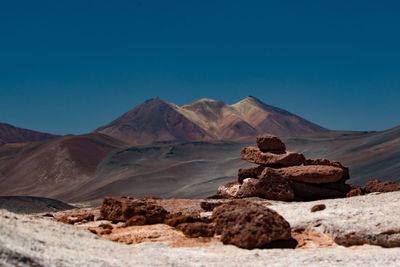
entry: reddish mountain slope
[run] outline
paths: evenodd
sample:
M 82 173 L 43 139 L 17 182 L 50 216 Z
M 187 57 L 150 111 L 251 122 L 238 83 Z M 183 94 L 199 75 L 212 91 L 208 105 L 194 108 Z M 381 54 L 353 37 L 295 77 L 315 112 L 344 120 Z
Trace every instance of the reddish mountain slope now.
M 326 131 L 326 129 L 297 116 L 289 112 L 276 107 L 267 105 L 256 98 L 250 96 L 231 106 L 241 115 L 239 116 L 244 120 L 257 130 L 258 133 L 270 133 L 282 137 L 295 136 L 309 133 Z
M 203 140 L 212 140 L 213 136 L 196 124 L 177 111 L 173 104 L 167 103 L 158 98 L 154 98 L 147 101 L 141 105 L 126 113 L 122 116 L 109 124 L 96 130 L 98 132 L 112 136 L 136 142 L 140 144 L 148 144 L 160 141 L 174 141 L 178 140 L 182 141 Z
M 40 141 L 50 139 L 57 137 L 57 135 L 53 135 L 51 134 L 38 132 L 13 126 L 5 123 L 0 123 L 0 144 L 11 143 L 27 142 L 32 141 Z
M 45 142 L 6 144 L 0 147 L 0 195 L 26 195 L 54 197 L 64 199 L 68 199 L 72 192 L 77 191 L 82 184 L 94 174 L 98 165 L 110 151 L 124 147 L 133 144 L 128 144 L 109 136 L 97 133 L 88 135 L 76 136 L 66 136 Z
M 327 130 L 319 126 L 281 109 L 267 105 L 253 97 L 249 97 L 233 105 L 228 105 L 220 101 L 204 98 L 183 106 L 167 103 L 157 98 L 152 99 L 128 112 L 116 120 L 105 126 L 101 127 L 96 131 L 112 136 L 134 141 L 140 144 L 149 144 L 160 141 L 199 141 L 222 140 L 237 140 L 266 133 L 270 133 L 284 137 L 323 131 Z

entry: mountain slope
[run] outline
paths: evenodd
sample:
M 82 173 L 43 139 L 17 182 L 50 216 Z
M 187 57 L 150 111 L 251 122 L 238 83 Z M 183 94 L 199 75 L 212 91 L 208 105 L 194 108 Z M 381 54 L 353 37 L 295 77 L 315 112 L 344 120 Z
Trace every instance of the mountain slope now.
M 31 195 L 54 198 L 70 202 L 93 201 L 97 203 L 105 196 L 127 195 L 137 197 L 147 196 L 201 198 L 215 193 L 220 184 L 236 179 L 238 169 L 255 166 L 240 159 L 240 151 L 243 146 L 254 145 L 255 141 L 237 142 L 190 142 L 174 143 L 168 142 L 140 146 L 97 133 L 80 136 L 67 136 L 48 141 L 18 144 L 6 144 L 0 147 L 0 195 Z M 308 158 L 321 157 L 340 161 L 345 165 L 350 167 L 350 183 L 362 184 L 371 179 L 400 181 L 400 126 L 383 132 L 342 132 L 334 131 L 310 134 L 285 140 L 288 150 L 302 152 Z
M 13 143 L 25 142 L 34 141 L 40 141 L 50 139 L 57 137 L 57 135 L 47 134 L 49 133 L 43 133 L 26 129 L 13 126 L 9 124 L 4 123 L 0 123 L 0 144 Z
M 264 133 L 270 133 L 282 137 L 295 136 L 309 133 L 326 131 L 326 129 L 322 127 L 310 122 L 282 109 L 267 105 L 252 96 L 250 96 L 231 106 L 241 115 L 239 116 L 257 130 L 259 134 Z
M 174 141 L 178 140 L 182 141 L 186 140 L 190 141 L 195 140 L 212 140 L 214 137 L 208 133 L 198 125 L 194 123 L 176 110 L 173 105 L 165 102 L 158 98 L 154 98 L 147 101 L 141 105 L 126 113 L 114 121 L 107 125 L 99 128 L 95 131 L 108 135 L 136 142 L 140 144 L 149 144 L 161 141 Z
M 7 144 L 0 147 L 0 195 L 20 195 L 41 196 L 50 197 L 58 199 L 69 199 L 74 192 L 78 192 L 81 185 L 95 173 L 98 165 L 110 151 L 132 145 L 108 136 L 97 133 L 88 135 L 76 136 L 67 136 L 48 141 L 29 143 Z
M 105 126 L 101 127 L 96 131 L 112 136 L 134 141 L 140 144 L 149 144 L 162 141 L 193 141 L 238 140 L 247 137 L 253 137 L 260 134 L 269 133 L 285 137 L 315 132 L 325 131 L 327 130 L 319 126 L 281 109 L 267 105 L 253 97 L 249 97 L 233 105 L 227 105 L 221 101 L 203 98 L 192 103 L 180 106 L 165 102 L 157 98 L 152 99 L 137 107 Z

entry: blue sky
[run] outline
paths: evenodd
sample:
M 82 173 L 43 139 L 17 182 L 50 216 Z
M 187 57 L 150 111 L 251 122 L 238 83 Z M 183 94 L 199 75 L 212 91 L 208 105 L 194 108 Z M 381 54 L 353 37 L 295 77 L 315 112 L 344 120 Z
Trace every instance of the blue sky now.
M 283 108 L 330 129 L 361 130 L 382 130 L 400 125 L 400 20 L 400 3 L 396 1 L 235 1 L 231 0 L 139 1 L 16 1 L 0 2 L 0 121 L 27 128 L 61 134 L 88 132 L 110 121 L 153 96 L 178 104 L 188 103 L 203 97 L 218 99 L 233 104 L 251 94 L 266 103 Z

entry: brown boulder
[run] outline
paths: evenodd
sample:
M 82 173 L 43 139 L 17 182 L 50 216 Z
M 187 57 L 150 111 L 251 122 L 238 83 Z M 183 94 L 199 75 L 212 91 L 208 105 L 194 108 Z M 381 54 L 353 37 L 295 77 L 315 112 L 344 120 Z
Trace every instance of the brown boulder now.
M 277 137 L 273 135 L 261 135 L 263 136 L 258 136 L 256 140 L 258 148 L 263 152 L 285 152 L 286 148 L 285 144 Z
M 330 166 L 318 165 L 310 165 L 308 166 L 297 166 L 281 168 L 279 169 L 265 168 L 259 178 L 266 177 L 273 175 L 277 175 L 285 179 L 303 182 L 308 183 L 314 183 L 318 184 L 323 183 L 330 183 L 335 182 L 341 179 L 343 175 L 343 170 L 340 168 Z
M 175 227 L 181 224 L 186 223 L 202 222 L 207 223 L 209 222 L 209 219 L 202 217 L 200 217 L 200 215 L 195 213 L 193 214 L 186 214 L 184 215 L 180 212 L 172 214 L 168 214 L 164 220 L 164 223 L 173 227 Z
M 295 181 L 291 181 L 290 185 L 293 189 L 295 197 L 295 199 L 300 200 L 317 200 L 322 199 L 341 198 L 346 197 L 347 192 L 343 192 L 333 189 L 322 186 L 324 184 L 312 184 L 301 182 Z
M 262 172 L 265 168 L 264 166 L 257 166 L 259 167 L 255 167 L 246 169 L 239 169 L 238 174 L 238 182 L 241 183 L 242 183 L 244 179 L 249 178 L 258 178 L 258 177 Z
M 217 234 L 221 234 L 221 241 L 225 244 L 232 244 L 242 248 L 250 249 L 264 247 L 278 240 L 287 240 L 291 239 L 291 231 L 289 223 L 284 218 L 274 211 L 269 209 L 262 205 L 243 200 L 237 200 L 227 204 L 225 204 L 214 209 L 212 216 L 215 219 L 216 225 L 215 229 Z
M 196 222 L 192 222 L 194 223 L 185 223 L 179 224 L 176 228 L 184 233 L 185 236 L 193 238 L 202 237 L 210 237 L 214 236 L 215 230 L 215 225 L 212 223 Z
M 217 191 L 217 194 L 218 198 L 225 198 L 223 199 L 235 198 L 238 191 L 240 187 L 240 184 L 236 181 L 232 181 L 228 183 L 220 186 L 219 187 Z
M 294 199 L 294 194 L 293 190 L 290 185 L 288 180 L 280 178 L 279 176 L 270 175 L 267 177 L 263 177 L 260 179 L 248 178 L 244 180 L 236 196 L 236 197 L 240 198 L 249 197 L 259 197 L 271 200 L 290 201 Z
M 306 159 L 304 165 L 323 165 L 337 167 L 342 169 L 343 171 L 343 176 L 344 180 L 348 180 L 350 177 L 349 172 L 349 168 L 344 166 L 338 161 L 333 161 L 326 159 Z
M 360 187 L 362 186 L 350 184 L 349 187 L 350 185 L 350 190 L 346 195 L 346 197 L 351 197 L 364 195 L 364 192 L 362 188 Z
M 392 181 L 388 181 L 382 182 L 378 180 L 371 180 L 373 181 L 368 181 L 363 188 L 363 189 L 366 193 L 379 192 L 389 192 L 400 191 L 400 184 L 397 183 Z
M 110 198 L 112 197 L 106 197 L 103 202 L 100 212 L 100 216 L 102 219 L 109 220 L 115 222 L 125 222 L 134 217 L 137 217 L 130 222 L 135 226 L 135 223 L 146 224 L 151 224 L 162 223 L 164 219 L 168 212 L 162 207 L 154 204 L 151 200 L 143 199 L 137 199 L 122 197 Z
M 240 158 L 244 160 L 260 165 L 273 167 L 292 166 L 300 165 L 305 162 L 305 158 L 303 154 L 292 152 L 278 153 L 264 152 L 260 151 L 259 147 L 255 147 L 249 146 L 251 147 L 244 147 L 241 152 Z

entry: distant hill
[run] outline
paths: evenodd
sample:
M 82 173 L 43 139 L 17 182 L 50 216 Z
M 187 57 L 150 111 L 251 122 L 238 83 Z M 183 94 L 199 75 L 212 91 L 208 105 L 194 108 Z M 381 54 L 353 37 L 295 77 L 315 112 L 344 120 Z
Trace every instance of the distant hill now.
M 53 198 L 72 203 L 90 201 L 99 204 L 104 197 L 123 195 L 138 197 L 144 196 L 201 198 L 213 194 L 220 184 L 236 179 L 237 169 L 254 166 L 240 159 L 240 151 L 243 146 L 253 145 L 256 140 L 248 141 L 175 142 L 162 142 L 150 145 L 138 145 L 99 133 L 78 136 L 67 136 L 42 142 L 0 145 L 0 195 L 33 195 Z M 376 179 L 400 181 L 400 126 L 383 132 L 344 132 L 334 131 L 310 134 L 285 139 L 288 150 L 302 152 L 309 158 L 322 157 L 334 160 L 339 160 L 345 165 L 350 167 L 350 183 L 363 184 L 368 180 Z
M 13 143 L 27 142 L 34 141 L 40 141 L 50 139 L 57 137 L 57 135 L 50 134 L 46 133 L 43 133 L 26 129 L 13 126 L 9 124 L 4 123 L 0 123 L 0 144 Z
M 326 129 L 279 108 L 267 105 L 252 96 L 247 98 L 233 105 L 226 104 L 221 101 L 203 98 L 190 104 L 180 106 L 155 98 L 147 101 L 108 124 L 97 129 L 97 132 L 143 144 L 149 144 L 162 141 L 199 141 L 236 140 L 261 134 L 269 133 L 284 137 L 310 133 L 326 131 Z
M 44 198 L 40 197 L 22 196 L 0 196 L 0 209 L 5 209 L 17 213 L 29 213 L 50 212 L 64 210 L 73 209 L 75 207 L 54 199 Z

